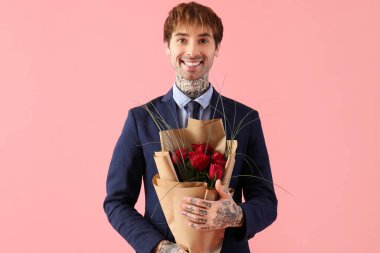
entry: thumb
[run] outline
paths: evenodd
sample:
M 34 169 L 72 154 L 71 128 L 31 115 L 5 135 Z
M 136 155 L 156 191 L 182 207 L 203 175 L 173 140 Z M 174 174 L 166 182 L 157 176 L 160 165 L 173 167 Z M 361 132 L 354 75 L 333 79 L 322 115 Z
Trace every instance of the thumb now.
M 220 199 L 229 199 L 230 197 L 230 195 L 227 190 L 225 190 L 221 183 L 221 180 L 219 179 L 216 181 L 215 188 L 219 194 L 220 195 Z

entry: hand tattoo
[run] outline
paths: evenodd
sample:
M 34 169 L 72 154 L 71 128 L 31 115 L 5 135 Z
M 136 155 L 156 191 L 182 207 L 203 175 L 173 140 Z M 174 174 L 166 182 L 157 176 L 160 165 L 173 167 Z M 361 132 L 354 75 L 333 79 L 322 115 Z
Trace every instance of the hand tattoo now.
M 241 226 L 242 216 L 243 215 L 241 207 L 240 207 L 235 204 L 231 205 L 231 201 L 224 201 L 222 206 L 217 210 L 217 216 L 213 219 L 213 223 L 217 228 L 232 227 Z
M 192 204 L 196 204 L 198 202 L 196 198 L 192 198 L 191 201 Z
M 187 224 L 193 228 L 199 230 L 208 230 L 223 229 L 229 227 L 239 227 L 243 225 L 244 221 L 244 216 L 243 209 L 233 201 L 231 195 L 227 198 L 221 199 L 217 201 L 210 201 L 197 198 L 185 197 L 183 201 L 182 207 L 182 213 L 187 219 Z
M 190 212 L 193 213 L 195 212 L 195 209 L 191 206 L 187 206 L 185 209 Z
M 227 206 L 231 204 L 231 201 L 224 201 L 223 204 L 225 206 Z
M 155 252 L 160 253 L 182 253 L 187 252 L 179 245 L 166 240 L 163 241 L 159 243 L 158 248 Z
M 211 207 L 211 203 L 209 202 L 204 201 L 203 200 L 202 205 L 209 208 Z

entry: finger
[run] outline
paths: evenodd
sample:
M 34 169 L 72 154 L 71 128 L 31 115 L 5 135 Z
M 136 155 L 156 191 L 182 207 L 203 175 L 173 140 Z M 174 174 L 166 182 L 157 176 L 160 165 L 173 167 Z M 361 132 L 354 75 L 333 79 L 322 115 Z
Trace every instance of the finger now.
M 215 187 L 215 188 L 219 194 L 220 195 L 220 199 L 226 199 L 230 198 L 230 195 L 227 189 L 226 189 L 222 186 L 221 181 L 219 178 L 216 182 Z
M 210 208 L 212 206 L 212 202 L 210 201 L 205 200 L 197 198 L 189 197 L 184 197 L 183 200 L 185 203 L 195 205 L 199 207 Z
M 189 220 L 186 224 L 192 228 L 196 230 L 206 231 L 209 230 L 213 230 L 220 229 L 215 226 L 213 226 L 205 224 L 197 224 L 190 221 Z
M 183 211 L 184 210 L 188 212 L 202 216 L 208 215 L 207 214 L 207 210 L 203 208 L 197 207 L 196 207 L 193 205 L 182 204 L 181 206 Z
M 184 211 L 182 211 L 181 214 L 188 218 L 190 220 L 197 223 L 204 224 L 207 222 L 207 218 L 197 215 Z

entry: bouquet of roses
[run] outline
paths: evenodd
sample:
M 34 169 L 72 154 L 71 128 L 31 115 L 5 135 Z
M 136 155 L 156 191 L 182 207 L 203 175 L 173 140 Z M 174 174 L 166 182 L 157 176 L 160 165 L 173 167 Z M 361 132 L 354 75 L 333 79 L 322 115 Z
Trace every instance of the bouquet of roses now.
M 237 144 L 237 140 L 226 140 L 226 135 L 223 126 L 222 119 L 202 120 L 189 119 L 187 128 L 160 131 L 161 151 L 155 153 L 154 158 L 157 166 L 158 172 L 152 180 L 167 222 L 171 231 L 175 238 L 176 242 L 186 247 L 189 252 L 220 252 L 224 236 L 224 229 L 216 230 L 207 230 L 203 231 L 195 230 L 185 224 L 185 217 L 179 213 L 179 207 L 183 197 L 188 196 L 210 200 L 217 200 L 219 197 L 215 189 L 215 183 L 217 179 L 221 179 L 223 185 L 228 186 L 232 175 L 232 171 L 234 166 Z
M 207 182 L 208 188 L 210 189 L 215 188 L 215 183 L 217 179 L 222 179 L 222 178 L 227 160 L 226 156 L 216 151 L 214 151 L 211 146 L 210 146 L 205 143 L 200 144 L 191 144 L 191 149 L 182 148 L 178 149 L 171 153 L 171 159 L 174 166 L 180 182 L 187 181 L 198 181 Z

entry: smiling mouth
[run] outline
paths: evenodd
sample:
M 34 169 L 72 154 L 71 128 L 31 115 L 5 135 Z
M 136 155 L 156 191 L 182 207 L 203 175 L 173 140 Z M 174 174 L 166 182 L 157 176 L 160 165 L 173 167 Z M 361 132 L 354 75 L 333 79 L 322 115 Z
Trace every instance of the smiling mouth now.
M 201 64 L 203 61 L 181 61 L 182 63 L 189 67 L 195 67 Z

